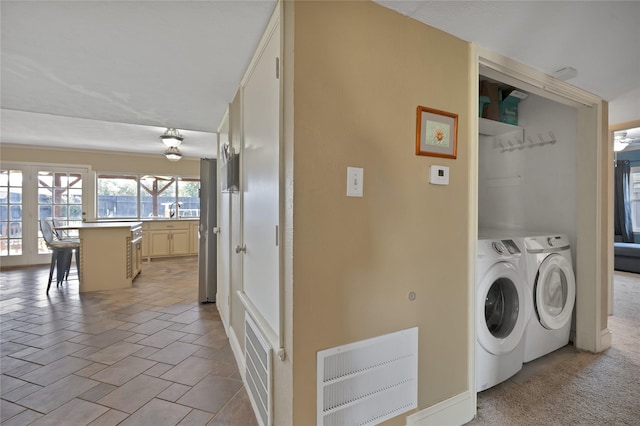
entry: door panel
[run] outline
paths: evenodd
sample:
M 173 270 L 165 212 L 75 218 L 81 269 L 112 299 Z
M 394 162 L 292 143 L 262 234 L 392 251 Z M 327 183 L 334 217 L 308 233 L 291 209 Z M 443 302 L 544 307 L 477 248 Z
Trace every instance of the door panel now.
M 243 254 L 235 254 L 234 247 L 243 244 L 242 233 L 242 195 L 240 191 L 242 186 L 242 180 L 239 179 L 239 191 L 228 193 L 230 230 L 230 256 L 230 270 L 229 315 L 232 332 L 243 351 L 245 338 L 244 330 L 245 310 L 238 293 L 243 292 Z M 244 155 L 242 151 L 242 125 L 241 90 L 240 89 L 229 106 L 229 143 L 232 150 L 240 155 L 240 160 Z M 242 161 L 238 167 L 242 168 Z
M 175 255 L 184 255 L 189 254 L 189 230 L 173 230 L 170 237 L 171 239 L 171 253 Z
M 169 255 L 171 254 L 170 245 L 169 232 L 165 231 L 151 231 L 149 236 L 150 248 L 150 252 L 152 256 L 158 256 Z
M 277 243 L 277 227 L 279 223 L 279 170 L 280 164 L 279 115 L 279 81 L 276 75 L 276 62 L 280 51 L 279 26 L 276 27 L 243 91 L 243 132 L 242 169 L 243 221 L 242 226 L 243 238 L 246 249 L 243 260 L 243 291 L 257 308 L 276 334 L 279 330 L 279 258 Z

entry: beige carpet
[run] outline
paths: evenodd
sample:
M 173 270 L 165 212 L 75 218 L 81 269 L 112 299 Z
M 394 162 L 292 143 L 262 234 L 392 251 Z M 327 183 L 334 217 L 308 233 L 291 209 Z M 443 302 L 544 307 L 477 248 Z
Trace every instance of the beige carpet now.
M 614 279 L 614 315 L 609 317 L 608 326 L 612 333 L 612 347 L 601 354 L 577 352 L 571 345 L 526 364 L 522 371 L 504 383 L 478 394 L 478 413 L 471 425 L 640 425 L 640 275 L 616 272 Z

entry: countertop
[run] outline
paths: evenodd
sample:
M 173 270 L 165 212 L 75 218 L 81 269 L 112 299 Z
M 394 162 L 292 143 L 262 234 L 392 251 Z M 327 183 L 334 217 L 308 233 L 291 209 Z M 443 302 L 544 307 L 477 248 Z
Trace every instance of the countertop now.
M 133 221 L 129 222 L 123 221 L 114 222 L 108 221 L 110 222 L 83 222 L 77 225 L 68 225 L 56 227 L 56 229 L 66 230 L 81 229 L 88 229 L 119 228 L 126 227 L 130 228 L 143 225 L 141 221 Z
M 175 221 L 199 221 L 200 217 L 183 217 L 179 218 L 157 217 L 149 217 L 151 218 L 131 219 L 102 219 L 98 221 L 86 222 L 87 223 L 100 223 L 121 222 L 152 222 Z

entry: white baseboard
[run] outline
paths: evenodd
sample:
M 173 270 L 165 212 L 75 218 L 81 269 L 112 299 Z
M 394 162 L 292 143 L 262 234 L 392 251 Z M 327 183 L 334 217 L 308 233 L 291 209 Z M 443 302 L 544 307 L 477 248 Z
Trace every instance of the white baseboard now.
M 605 350 L 611 347 L 612 339 L 612 335 L 611 331 L 607 328 L 603 329 L 605 330 L 601 330 L 600 340 L 600 344 L 598 350 L 600 352 Z
M 407 417 L 407 426 L 427 426 L 462 425 L 470 421 L 474 418 L 476 411 L 476 394 L 470 391 L 467 391 L 411 415 Z
M 230 326 L 227 322 L 225 318 L 222 314 L 218 308 L 219 315 L 220 313 L 220 318 L 224 328 L 225 332 L 225 333 L 228 337 L 230 334 Z
M 241 374 L 243 382 L 245 381 L 245 365 L 244 352 L 242 348 L 232 327 L 231 327 L 227 334 L 229 338 L 231 348 L 233 352 L 236 362 L 238 366 L 239 373 Z

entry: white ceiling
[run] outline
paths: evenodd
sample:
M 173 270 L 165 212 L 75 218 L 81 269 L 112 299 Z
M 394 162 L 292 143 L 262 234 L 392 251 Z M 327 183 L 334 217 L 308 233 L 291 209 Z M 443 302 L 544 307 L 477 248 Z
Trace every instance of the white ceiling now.
M 51 146 L 161 154 L 163 148 L 158 138 L 167 126 L 179 128 L 186 137 L 181 149 L 186 157 L 210 157 L 215 155 L 215 131 L 242 78 L 275 5 L 275 0 L 243 1 L 151 1 L 1 1 L 1 110 L 2 143 Z M 611 101 L 610 111 L 623 118 L 612 117 L 611 122 L 640 119 L 640 1 L 377 1 L 382 5 L 550 74 L 561 67 L 570 66 L 578 70 L 578 76 L 569 82 Z
M 215 132 L 238 87 L 275 5 L 275 0 L 245 1 L 1 1 L 1 68 L 2 142 L 61 147 L 73 147 L 162 154 L 163 146 L 158 138 L 168 126 L 178 128 L 186 139 L 180 148 L 185 156 L 210 157 L 215 155 Z

